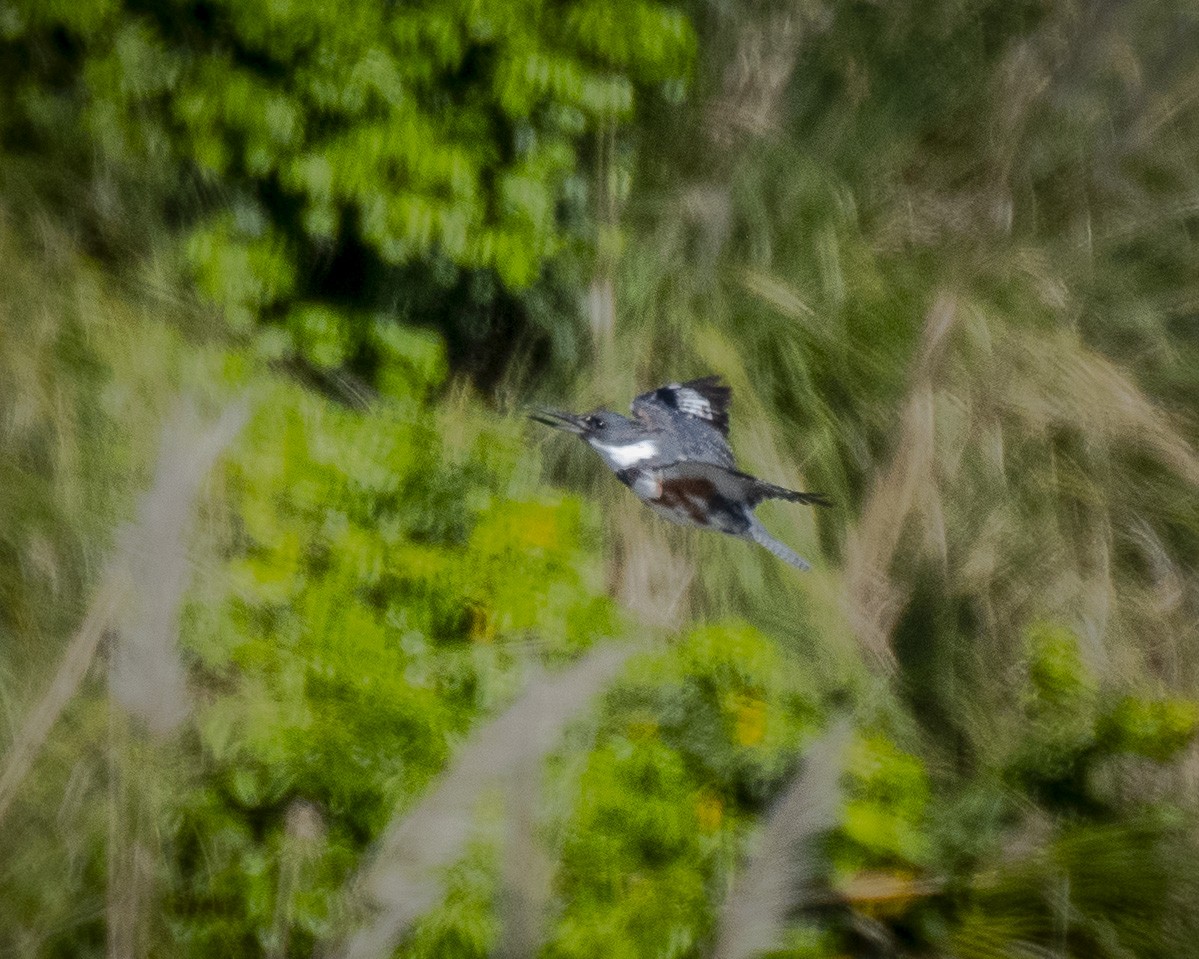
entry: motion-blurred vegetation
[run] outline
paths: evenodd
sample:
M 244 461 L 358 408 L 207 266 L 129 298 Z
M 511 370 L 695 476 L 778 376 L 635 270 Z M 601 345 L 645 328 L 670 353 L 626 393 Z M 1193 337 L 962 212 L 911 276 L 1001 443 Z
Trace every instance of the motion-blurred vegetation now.
M 294 355 L 320 369 L 349 365 L 367 375 L 389 354 L 395 319 L 440 327 L 460 357 L 486 366 L 487 354 L 518 333 L 534 344 L 556 337 L 567 348 L 573 331 L 555 322 L 593 245 L 587 215 L 592 189 L 586 170 L 588 135 L 628 124 L 640 92 L 678 101 L 684 91 L 695 40 L 689 21 L 678 9 L 645 0 L 575 2 L 558 13 L 521 0 L 396 5 L 382 0 L 343 3 L 227 0 L 159 4 L 19 1 L 5 4 L 0 37 L 5 91 L 0 132 L 31 178 L 101 243 L 146 242 L 127 222 L 131 210 L 170 218 L 197 291 L 239 332 L 265 326 L 258 346 L 272 356 Z
M 1177 957 L 1198 954 L 1199 484 L 1199 14 L 1181 2 L 960 0 L 666 5 L 647 2 L 178 2 L 0 0 L 0 312 L 0 956 L 733 956 Z M 837 500 L 820 518 L 782 506 L 766 518 L 820 562 L 804 578 L 739 543 L 662 528 L 572 445 L 525 430 L 516 409 L 537 394 L 570 406 L 619 402 L 653 383 L 714 371 L 734 386 L 733 446 L 751 471 Z

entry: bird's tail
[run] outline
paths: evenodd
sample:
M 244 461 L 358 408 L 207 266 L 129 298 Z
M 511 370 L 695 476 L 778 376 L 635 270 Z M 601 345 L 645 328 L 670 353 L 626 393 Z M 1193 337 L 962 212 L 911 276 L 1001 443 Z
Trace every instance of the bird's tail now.
M 777 557 L 801 571 L 810 571 L 811 564 L 801 557 L 784 544 L 773 537 L 755 517 L 751 517 L 751 522 L 744 535 L 752 541 L 764 547 Z
M 827 506 L 832 505 L 830 501 L 823 493 L 794 491 L 745 474 L 739 474 L 750 482 L 747 494 L 749 501 L 754 505 L 766 499 L 778 499 L 812 505 Z

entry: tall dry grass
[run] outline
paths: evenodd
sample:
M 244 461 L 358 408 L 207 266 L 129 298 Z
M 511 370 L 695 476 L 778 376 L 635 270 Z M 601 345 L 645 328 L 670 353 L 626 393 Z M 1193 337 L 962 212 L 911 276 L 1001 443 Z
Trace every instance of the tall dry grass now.
M 1036 617 L 1059 619 L 1082 635 L 1089 662 L 1107 675 L 1195 690 L 1196 549 L 1195 350 L 1186 330 L 1195 297 L 1192 220 L 1199 170 L 1186 146 L 1199 128 L 1192 51 L 1164 34 L 1169 15 L 1136 18 L 1129 4 L 1049 5 L 1038 18 L 984 21 L 949 3 L 925 12 L 906 2 L 862 16 L 822 4 L 778 3 L 736 13 L 713 11 L 702 101 L 647 167 L 683 171 L 683 176 L 648 175 L 624 216 L 635 241 L 617 276 L 614 352 L 626 360 L 614 375 L 582 374 L 578 393 L 621 399 L 664 380 L 719 371 L 734 385 L 733 444 L 744 465 L 774 480 L 823 489 L 838 505 L 817 517 L 817 574 L 793 582 L 712 537 L 678 536 L 660 551 L 656 524 L 582 471 L 569 479 L 600 497 L 614 521 L 618 575 L 628 554 L 656 557 L 631 577 L 646 584 L 664 564 L 695 569 L 684 608 L 693 616 L 736 609 L 786 635 L 786 623 L 821 621 L 824 647 L 852 634 L 870 659 L 918 686 L 977 690 L 992 707 L 1004 696 L 998 683 L 1022 657 L 1021 628 Z M 925 70 L 935 36 L 955 73 L 937 80 Z M 805 535 L 807 517 L 776 510 L 790 532 Z
M 756 839 L 756 846 L 735 878 L 720 909 L 713 959 L 745 959 L 777 949 L 791 918 L 812 895 L 812 883 L 823 871 L 819 842 L 826 832 L 836 826 L 841 798 L 840 779 L 853 726 L 848 719 L 840 719 L 806 749 L 800 773 L 784 788 Z
M 115 565 L 128 586 L 120 614 L 112 626 L 113 637 L 108 684 L 114 701 L 158 737 L 177 729 L 189 712 L 189 695 L 178 645 L 178 618 L 191 573 L 188 532 L 202 486 L 218 457 L 226 450 L 248 419 L 248 405 L 244 400 L 227 407 L 214 422 L 205 424 L 193 403 L 184 402 L 164 425 L 153 487 L 141 498 L 136 521 L 121 533 Z
M 442 872 L 462 855 L 473 829 L 476 808 L 486 792 L 510 776 L 526 774 L 555 746 L 568 723 L 614 678 L 631 653 L 629 648 L 601 647 L 559 673 L 532 681 L 520 699 L 496 718 L 474 732 L 436 785 L 410 811 L 399 812 L 380 840 L 376 850 L 350 887 L 350 914 L 358 914 L 357 927 L 332 954 L 350 959 L 380 959 L 393 951 L 413 922 L 437 901 L 442 891 Z
M 60 715 L 77 692 L 92 664 L 101 641 L 107 634 L 114 641 L 109 676 L 113 699 L 159 734 L 177 726 L 187 711 L 187 695 L 177 649 L 177 616 L 188 577 L 186 534 L 200 488 L 218 456 L 230 443 L 245 419 L 244 405 L 228 409 L 213 427 L 201 432 L 194 419 L 185 430 L 180 413 L 166 426 L 154 485 L 142 499 L 139 520 L 122 534 L 120 546 L 103 574 L 83 624 L 73 636 L 50 683 L 18 728 L 0 771 L 0 823 Z

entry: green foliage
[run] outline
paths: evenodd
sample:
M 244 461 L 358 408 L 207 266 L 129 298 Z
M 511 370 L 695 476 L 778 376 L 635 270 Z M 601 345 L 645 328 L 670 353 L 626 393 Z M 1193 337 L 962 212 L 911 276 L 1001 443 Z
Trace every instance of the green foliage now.
M 91 0 L 77 4 L 10 4 L 4 57 L 35 69 L 8 71 L 0 129 L 11 145 L 32 132 L 35 146 L 86 162 L 72 146 L 77 123 L 100 151 L 100 164 L 139 190 L 150 189 L 163 207 L 186 213 L 186 253 L 200 293 L 243 332 L 262 321 L 285 329 L 301 357 L 320 366 L 373 363 L 378 353 L 358 310 L 385 310 L 413 323 L 439 325 L 469 340 L 471 317 L 456 316 L 454 289 L 475 289 L 475 318 L 543 279 L 548 264 L 587 249 L 587 190 L 580 168 L 589 134 L 631 119 L 637 92 L 679 85 L 687 76 L 695 42 L 687 18 L 667 5 L 643 0 L 574 3 L 550 9 L 536 0 L 441 0 L 398 8 L 382 0 L 355 0 L 347 5 L 271 0 L 172 3 L 164 7 Z M 484 274 L 499 278 L 500 289 L 472 280 Z M 432 303 L 435 314 L 403 306 Z M 72 138 L 64 137 L 63 117 L 71 117 Z
M 548 497 L 535 479 L 521 425 L 486 414 L 473 399 L 435 409 L 427 399 L 446 376 L 445 348 L 437 336 L 367 318 L 379 348 L 389 400 L 367 414 L 350 411 L 262 371 L 248 356 L 222 356 L 186 343 L 160 320 L 164 310 L 117 299 L 91 268 L 59 250 L 56 260 L 2 234 L 13 265 L 3 304 L 16 323 L 4 362 L 6 488 L 12 507 L 0 568 L 6 596 L 0 678 L 11 721 L 23 714 L 80 618 L 116 526 L 148 478 L 159 425 L 180 386 L 204 398 L 252 375 L 254 416 L 214 487 L 195 550 L 200 571 L 182 623 L 196 706 L 188 728 L 163 749 L 141 744 L 137 765 L 123 765 L 119 707 L 91 685 L 70 708 L 0 831 L 0 949 L 83 955 L 104 938 L 108 853 L 125 839 L 110 832 L 127 811 L 113 798 L 125 787 L 134 795 L 129 822 L 152 823 L 155 902 L 146 933 L 174 955 L 259 955 L 265 950 L 308 951 L 335 931 L 344 884 L 395 809 L 411 804 L 472 726 L 511 700 L 535 664 L 559 662 L 623 628 L 598 586 L 592 519 L 576 499 Z M 494 849 L 484 845 L 451 871 L 448 899 L 412 933 L 412 955 L 487 955 L 494 937 Z M 56 883 L 33 880 L 48 863 L 58 863 Z
M 251 234 L 238 227 L 232 215 L 226 215 L 193 232 L 188 242 L 187 255 L 193 265 L 196 288 L 202 296 L 219 305 L 235 329 L 248 330 L 262 311 L 287 299 L 294 290 L 296 280 L 294 264 L 280 238 L 270 233 L 261 217 L 256 218 Z
M 1071 802 L 1081 798 L 1085 791 L 1085 762 L 1093 746 L 1098 703 L 1095 686 L 1081 660 L 1078 638 L 1066 628 L 1048 624 L 1039 624 L 1028 630 L 1027 643 L 1029 658 L 1025 711 L 1032 735 L 1021 744 L 1026 753 L 1013 761 L 1014 776 L 1032 776 L 1031 785 L 1059 792 L 1061 802 Z
M 1059 955 L 1105 959 L 1131 955 L 1153 957 L 1194 954 L 1194 920 L 1181 905 L 1197 889 L 1194 871 L 1181 867 L 1177 857 L 1190 855 L 1190 839 L 1173 825 L 1149 818 L 1117 823 L 1093 823 L 1064 827 L 1046 843 L 1042 854 L 1006 864 L 977 890 L 974 901 L 967 906 L 948 943 L 954 954 L 971 959 L 989 959 L 1043 948 L 1056 950 Z
M 1097 735 L 1112 752 L 1137 754 L 1163 762 L 1173 758 L 1194 740 L 1199 728 L 1199 702 L 1177 699 L 1147 700 L 1126 696 L 1101 718 Z
M 1008 763 L 1008 775 L 1041 796 L 1049 807 L 1066 811 L 1108 802 L 1097 793 L 1093 780 L 1097 770 L 1116 757 L 1138 754 L 1164 762 L 1173 758 L 1193 740 L 1199 728 L 1199 704 L 1183 698 L 1153 699 L 1130 695 L 1101 695 L 1081 660 L 1078 638 L 1069 630 L 1049 624 L 1039 624 L 1028 630 L 1028 682 L 1025 700 L 1026 732 L 1021 742 L 1012 749 Z
M 558 884 L 565 910 L 546 952 L 562 959 L 597 955 L 678 957 L 694 955 L 712 929 L 712 892 L 731 866 L 739 838 L 794 767 L 800 741 L 812 736 L 821 711 L 818 697 L 794 662 L 790 662 L 766 636 L 742 623 L 730 622 L 697 628 L 664 652 L 638 659 L 628 670 L 630 678 L 610 694 L 595 748 L 588 757 L 579 787 L 580 800 L 566 824 Z
M 379 320 L 372 329 L 388 355 L 389 399 L 366 413 L 351 411 L 274 377 L 256 373 L 256 413 L 221 474 L 202 546 L 222 559 L 202 572 L 186 609 L 183 634 L 198 702 L 194 722 L 158 759 L 139 759 L 138 795 L 157 835 L 154 940 L 180 955 L 308 954 L 341 928 L 345 885 L 394 812 L 411 806 L 452 759 L 461 737 L 511 699 L 536 663 L 558 662 L 623 629 L 600 589 L 591 516 L 575 498 L 546 498 L 519 424 L 483 413 L 471 399 L 434 405 L 429 398 L 446 374 L 445 350 L 436 338 Z M 1024 672 L 1008 696 L 1016 705 L 992 764 L 950 773 L 905 726 L 899 703 L 874 704 L 850 752 L 841 822 L 825 847 L 827 877 L 847 900 L 790 932 L 778 956 L 826 957 L 856 950 L 854 911 L 903 941 L 971 957 L 1067 944 L 1075 955 L 1170 954 L 1181 936 L 1169 922 L 1170 905 L 1191 880 L 1170 853 L 1183 841 L 1181 819 L 1124 793 L 1112 776 L 1131 756 L 1170 761 L 1194 738 L 1197 710 L 1191 701 L 1107 688 L 1086 669 L 1077 635 L 1048 619 L 1026 629 Z M 552 831 L 560 837 L 546 955 L 695 956 L 707 949 L 721 896 L 751 834 L 830 713 L 829 694 L 811 667 L 762 629 L 731 618 L 692 627 L 636 660 L 605 700 L 594 741 L 554 758 L 559 800 Z M 103 698 L 81 697 L 14 821 L 28 828 L 4 836 L 8 867 L 0 875 L 4 943 L 41 942 L 50 952 L 75 953 L 101 937 L 110 810 L 96 754 L 117 762 Z M 411 931 L 403 955 L 481 957 L 495 949 L 499 929 L 497 844 L 483 819 L 479 840 L 446 875 L 446 897 Z M 125 415 L 148 387 L 134 343 L 168 357 L 184 349 L 175 339 L 150 337 L 131 324 L 125 339 L 105 344 L 130 365 L 103 392 Z M 208 357 L 186 379 L 244 378 L 250 360 Z M 65 840 L 77 865 L 60 883 L 21 883 L 61 858 Z M 98 436 L 79 436 L 106 469 L 129 462 L 131 450 L 91 448 Z M 315 311 L 303 322 L 318 352 L 322 319 Z M 1137 889 L 1113 895 L 1111 876 Z M 74 800 L 56 806 L 71 780 Z
M 192 955 L 311 955 L 341 927 L 345 883 L 394 811 L 411 808 L 471 730 L 511 700 L 532 672 L 626 629 L 601 587 L 596 516 L 612 514 L 609 584 L 633 577 L 644 554 L 689 584 L 677 607 L 695 617 L 632 665 L 599 713 L 553 760 L 555 869 L 543 951 L 552 957 L 705 955 L 719 905 L 755 831 L 830 712 L 832 685 L 858 710 L 838 826 L 819 851 L 817 908 L 798 918 L 776 955 L 1183 956 L 1195 954 L 1195 823 L 1184 771 L 1199 725 L 1195 698 L 1195 344 L 1196 16 L 1178 5 L 959 2 L 734 7 L 692 4 L 710 102 L 629 132 L 651 90 L 677 97 L 694 45 L 685 19 L 651 2 L 347 3 L 17 2 L 0 5 L 2 184 L 42 183 L 16 162 L 22 155 L 72 203 L 172 221 L 159 270 L 183 261 L 198 294 L 254 340 L 245 354 L 215 359 L 147 321 L 75 259 L 9 247 L 2 370 L 1 713 L 17 717 L 42 683 L 54 645 L 74 627 L 104 548 L 146 471 L 147 445 L 174 384 L 252 380 L 256 417 L 210 494 L 183 631 L 197 710 L 183 733 L 154 750 L 91 685 L 62 719 L 0 834 L 0 952 L 98 955 L 122 917 L 106 896 L 122 855 L 148 849 L 146 952 Z M 568 336 L 582 285 L 577 269 L 593 231 L 616 270 L 617 327 L 576 398 L 610 401 L 655 381 L 718 370 L 736 389 L 733 441 L 747 469 L 833 494 L 838 507 L 797 523 L 824 558 L 802 582 L 738 543 L 679 536 L 646 546 L 607 475 L 598 510 L 548 494 L 527 437 L 446 383 L 465 343 L 488 343 L 495 364 L 528 362 L 515 312 Z M 483 957 L 500 941 L 500 852 L 488 833 L 446 875 L 447 894 L 400 947 L 403 955 Z M 371 382 L 381 402 L 354 413 L 264 373 L 264 358 L 336 387 L 343 369 Z M 863 682 L 854 644 L 874 630 L 896 657 L 894 674 Z M 588 221 L 592 160 L 604 198 L 630 202 L 597 232 Z
M 1172 806 L 1139 798 L 1128 782 L 1105 774 L 1153 742 L 1165 762 L 1194 732 L 1194 705 L 1181 700 L 1150 700 L 1111 693 L 1098 686 L 1082 665 L 1077 636 L 1056 624 L 1041 621 L 1028 628 L 1026 673 L 1017 694 L 1022 718 L 1006 728 L 994 761 L 953 772 L 928 760 L 926 750 L 913 750 L 897 713 L 859 729 L 849 754 L 843 785 L 845 798 L 840 823 L 826 842 L 828 879 L 841 897 L 841 908 L 814 912 L 812 924 L 795 926 L 771 957 L 819 957 L 853 954 L 882 942 L 914 954 L 954 954 L 978 959 L 1053 950 L 1069 956 L 1192 955 L 1188 922 L 1175 923 L 1173 917 L 1199 881 L 1189 856 L 1192 820 Z M 1055 724 L 1074 732 L 1061 735 Z
M 184 389 L 201 408 L 244 380 L 245 362 L 192 344 L 185 347 L 173 324 L 182 321 L 176 304 L 120 291 L 51 224 L 31 238 L 5 219 L 0 224 L 0 249 L 9 265 L 0 300 L 5 319 L 0 364 L 0 457 L 6 511 L 0 536 L 0 699 L 5 705 L 2 764 L 7 768 L 20 723 L 52 681 L 67 643 L 87 615 L 98 577 L 108 564 L 121 527 L 131 519 L 138 494 L 150 482 L 160 429 Z M 87 685 L 62 716 L 0 829 L 0 944 L 2 950 L 48 954 L 89 954 L 104 933 L 94 918 L 102 912 L 107 878 L 104 851 L 113 821 L 112 795 L 120 787 L 110 760 L 116 735 L 106 698 Z M 148 800 L 161 795 L 161 781 L 139 782 Z M 37 879 L 47 868 L 59 877 L 53 884 Z
M 476 719 L 510 699 L 531 656 L 553 660 L 580 650 L 616 628 L 609 605 L 593 591 L 580 504 L 524 498 L 512 487 L 520 442 L 510 428 L 469 417 L 459 449 L 446 449 L 444 434 L 450 422 L 414 398 L 366 415 L 338 409 L 293 387 L 278 384 L 263 400 L 228 472 L 229 498 L 237 516 L 226 598 L 207 595 L 190 610 L 185 637 L 203 674 L 223 694 L 202 710 L 198 723 L 201 778 L 176 807 L 184 842 L 179 851 L 179 912 L 168 921 L 194 954 L 235 953 L 267 940 L 274 922 L 278 864 L 287 841 L 287 811 L 298 799 L 320 810 L 325 840 L 292 891 L 293 935 L 311 939 L 329 931 L 335 895 L 366 842 L 378 835 L 398 804 L 407 804 L 447 762 L 454 743 Z M 478 903 L 468 908 L 452 899 L 416 940 L 463 936 L 478 944 Z M 395 392 L 418 398 L 441 371 L 441 361 L 415 350 L 406 388 Z M 458 944 L 453 955 L 485 954 L 483 947 Z
M 929 865 L 930 845 L 926 831 L 930 792 L 927 770 L 919 758 L 904 752 L 883 735 L 860 738 L 854 745 L 848 771 L 850 780 L 843 823 L 838 836 L 840 848 L 834 851 L 834 861 L 843 872 L 850 872 L 867 867 L 918 868 Z
M 479 842 L 469 850 L 466 859 L 449 870 L 445 904 L 420 922 L 402 953 L 406 959 L 438 959 L 447 955 L 459 959 L 486 959 L 493 954 L 499 926 L 495 909 L 496 879 L 494 848 Z
M 1037 624 L 1027 631 L 1029 694 L 1028 708 L 1034 713 L 1045 714 L 1052 718 L 1054 713 L 1067 712 L 1085 707 L 1095 696 L 1094 684 L 1082 662 L 1078 639 L 1070 630 L 1051 624 Z

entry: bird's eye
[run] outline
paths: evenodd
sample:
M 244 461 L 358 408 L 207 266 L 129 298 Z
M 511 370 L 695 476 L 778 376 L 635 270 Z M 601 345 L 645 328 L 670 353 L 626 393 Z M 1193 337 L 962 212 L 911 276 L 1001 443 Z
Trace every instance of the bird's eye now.
M 596 429 L 603 429 L 605 425 L 605 422 L 602 417 L 594 414 L 588 416 L 586 421 L 589 427 Z

